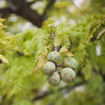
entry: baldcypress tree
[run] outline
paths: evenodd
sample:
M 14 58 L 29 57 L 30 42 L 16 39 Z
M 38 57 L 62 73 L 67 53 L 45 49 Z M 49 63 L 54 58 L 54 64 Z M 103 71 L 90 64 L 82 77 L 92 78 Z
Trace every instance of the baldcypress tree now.
M 29 29 L 24 32 L 20 32 L 14 35 L 10 35 L 7 31 L 7 26 L 4 25 L 4 20 L 0 18 L 0 105 L 65 105 L 70 105 L 68 104 L 77 105 L 104 105 L 105 101 L 105 46 L 105 15 L 103 14 L 105 10 L 103 1 L 93 0 L 90 5 L 91 10 L 84 7 L 82 8 L 86 8 L 80 11 L 83 13 L 72 14 L 75 23 L 74 25 L 69 23 L 69 18 L 71 18 L 68 14 L 63 11 L 68 8 L 69 1 L 63 2 L 65 1 L 55 3 L 54 7 L 52 9 L 52 14 L 48 12 L 48 17 L 51 16 L 51 17 L 47 19 L 42 23 L 42 27 L 40 28 Z M 57 18 L 53 18 L 53 14 L 62 16 L 65 13 L 67 17 L 67 21 L 57 24 Z M 60 14 L 56 14 L 56 10 L 58 10 Z

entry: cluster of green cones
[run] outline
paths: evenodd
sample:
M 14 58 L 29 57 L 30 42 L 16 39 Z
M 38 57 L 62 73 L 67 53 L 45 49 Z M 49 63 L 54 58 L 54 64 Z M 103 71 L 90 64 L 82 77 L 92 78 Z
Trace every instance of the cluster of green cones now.
M 74 79 L 75 81 L 76 75 L 76 74 L 74 70 L 78 67 L 78 62 L 72 57 L 67 57 L 63 59 L 62 60 L 62 56 L 57 51 L 53 51 L 48 54 L 48 58 L 47 58 L 48 60 L 44 65 L 42 69 L 42 72 L 46 75 L 48 76 L 48 83 L 52 86 L 58 86 L 60 84 L 61 80 L 67 83 L 72 82 Z M 60 69 L 59 71 L 59 67 L 62 67 L 61 71 Z

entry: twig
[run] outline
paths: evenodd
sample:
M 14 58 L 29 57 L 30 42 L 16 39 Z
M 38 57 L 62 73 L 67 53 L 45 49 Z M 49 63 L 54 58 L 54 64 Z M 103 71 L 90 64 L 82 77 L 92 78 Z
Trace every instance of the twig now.
M 13 13 L 26 19 L 38 27 L 41 27 L 42 23 L 45 19 L 45 16 L 44 16 L 40 14 L 36 11 L 31 8 L 29 4 L 28 6 L 28 2 L 25 0 L 6 0 L 8 4 L 9 7 L 1 8 L 0 11 L 0 15 L 1 17 L 5 17 L 10 15 L 13 14 Z
M 17 51 L 17 53 L 19 56 L 23 56 L 25 54 L 23 52 Z
M 105 33 L 105 29 L 100 30 L 99 32 L 97 32 L 95 36 L 90 39 L 90 41 L 92 41 L 99 40 Z
M 84 84 L 84 82 L 79 82 L 81 83 L 78 83 L 75 85 L 71 87 L 72 86 L 66 86 L 58 89 L 57 92 L 58 92 L 66 90 L 69 92 L 76 88 L 76 87 L 80 86 Z M 50 90 L 52 91 L 48 91 L 42 92 L 43 93 L 33 99 L 32 101 L 36 101 L 46 97 L 52 94 L 56 93 L 56 91 Z
M 51 31 L 51 35 L 53 39 L 54 42 L 55 38 L 55 37 L 53 33 Z M 58 50 L 56 46 L 54 44 L 54 50 L 57 51 Z

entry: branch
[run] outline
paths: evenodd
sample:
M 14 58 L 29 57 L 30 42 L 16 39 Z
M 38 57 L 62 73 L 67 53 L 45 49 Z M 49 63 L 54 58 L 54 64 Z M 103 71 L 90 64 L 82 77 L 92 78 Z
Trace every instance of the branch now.
M 72 86 L 66 86 L 58 89 L 57 92 L 63 91 L 67 92 L 67 93 L 71 91 L 77 87 L 83 85 L 84 83 L 85 82 L 81 82 L 77 84 L 71 87 Z M 52 91 L 54 90 L 50 91 L 45 91 L 41 93 L 40 94 L 40 95 L 36 97 L 31 101 L 36 101 L 41 99 L 52 94 L 56 93 L 56 91 Z
M 39 15 L 37 12 L 26 6 L 22 8 L 15 12 L 16 14 L 26 19 L 35 25 L 39 27 L 41 27 L 43 20 L 44 22 L 44 17 Z
M 6 0 L 8 4 L 9 8 L 9 11 L 8 9 L 2 10 L 2 13 L 0 14 L 4 14 L 4 13 L 8 15 L 12 13 L 16 13 L 15 14 L 22 17 L 26 19 L 35 25 L 39 27 L 41 27 L 42 23 L 44 20 L 45 19 L 44 16 L 42 16 L 39 14 L 34 10 L 29 7 L 31 6 L 27 4 L 29 3 L 25 0 Z
M 43 16 L 45 16 L 47 12 L 52 6 L 56 0 L 49 0 L 49 2 L 46 7 L 43 13 Z
M 54 42 L 55 39 L 55 37 L 52 31 L 51 34 L 51 35 L 53 39 Z M 58 49 L 54 44 L 54 50 L 57 51 Z
M 8 7 L 7 8 L 3 8 L 3 10 L 1 7 L 0 12 L 1 16 L 4 17 L 8 16 L 13 13 L 24 18 L 25 19 L 29 21 L 35 25 L 39 27 L 41 27 L 42 23 L 45 19 L 45 16 L 47 11 L 53 4 L 56 0 L 50 0 L 48 3 L 48 4 L 45 9 L 43 14 L 41 15 L 37 13 L 38 12 L 30 8 L 30 5 L 35 2 L 37 1 L 31 2 L 30 3 L 25 0 L 6 0 L 8 4 Z
M 2 61 L 0 58 L 0 63 L 1 65 Z
M 97 32 L 95 36 L 90 39 L 90 41 L 92 41 L 99 40 L 105 33 L 105 29 L 100 30 L 99 32 Z
M 6 8 L 0 8 L 0 17 L 6 17 L 10 15 L 10 14 L 14 12 L 8 7 Z

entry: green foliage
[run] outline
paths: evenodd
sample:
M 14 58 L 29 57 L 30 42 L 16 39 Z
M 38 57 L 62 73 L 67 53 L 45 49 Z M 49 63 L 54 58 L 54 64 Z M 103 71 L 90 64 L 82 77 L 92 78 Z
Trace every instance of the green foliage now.
M 38 104 L 36 101 L 35 105 L 42 104 L 47 104 L 51 102 L 52 100 L 56 100 L 57 97 L 59 99 L 53 103 L 55 104 L 53 105 L 63 105 L 68 103 L 72 103 L 72 105 L 84 105 L 94 105 L 98 104 L 102 105 L 103 104 L 104 90 L 104 81 L 103 76 L 105 73 L 105 46 L 104 48 L 105 42 L 105 35 L 104 37 L 105 28 L 104 30 L 105 24 L 105 16 L 101 14 L 96 15 L 94 14 L 91 16 L 86 16 L 81 22 L 74 25 L 69 24 L 65 22 L 60 24 L 56 26 L 55 24 L 55 20 L 54 20 L 50 18 L 44 22 L 42 28 L 38 29 L 30 29 L 24 32 L 15 35 L 11 35 L 11 36 L 4 32 L 3 31 L 3 25 L 0 25 L 0 59 L 2 62 L 0 65 L 0 92 L 1 90 L 0 96 L 3 97 L 5 96 L 5 100 L 7 101 L 2 104 L 5 105 L 9 105 L 10 100 L 12 100 L 12 105 L 31 105 L 35 103 L 31 100 L 33 100 L 35 96 L 39 95 L 39 90 L 43 90 L 44 86 L 49 90 L 52 90 L 53 88 L 49 86 L 47 86 L 46 80 L 46 76 L 43 75 L 41 71 L 44 64 L 47 60 L 47 56 L 49 52 L 53 51 L 54 47 L 55 46 L 59 48 L 59 53 L 64 57 L 71 56 L 71 55 L 79 62 L 79 66 L 77 70 L 76 69 L 77 77 L 76 81 L 83 81 L 87 80 L 86 85 L 83 85 L 84 89 L 85 90 L 79 91 L 75 91 L 75 90 L 66 98 L 64 98 L 64 94 L 60 92 L 57 92 L 46 99 L 46 98 L 42 99 Z M 101 46 L 101 53 L 99 56 L 96 52 L 96 48 L 98 45 Z M 55 38 L 53 39 L 51 35 L 51 31 L 54 34 Z M 70 86 L 74 86 L 72 85 L 77 83 L 74 81 L 73 83 L 69 83 Z M 59 85 L 58 87 L 53 90 L 55 91 L 60 87 Z M 64 84 L 60 86 L 62 87 Z
M 76 91 L 72 93 L 70 97 L 72 97 L 70 99 L 70 103 L 72 103 L 74 105 L 84 105 L 85 102 L 85 105 L 98 105 L 96 104 L 104 105 L 104 87 L 103 82 L 104 82 L 100 76 L 98 75 L 94 75 L 96 78 L 91 79 L 86 87 L 86 89 L 81 91 L 77 91 L 76 93 Z

